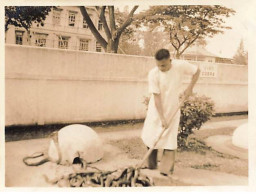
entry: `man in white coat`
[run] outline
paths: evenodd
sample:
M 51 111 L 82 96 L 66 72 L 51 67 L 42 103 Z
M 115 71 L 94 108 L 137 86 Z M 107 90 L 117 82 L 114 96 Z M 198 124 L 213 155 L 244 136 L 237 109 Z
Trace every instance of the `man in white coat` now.
M 164 175 L 172 174 L 174 169 L 175 155 L 177 147 L 177 138 L 180 119 L 180 109 L 170 121 L 171 116 L 173 115 L 179 104 L 179 96 L 181 92 L 181 88 L 184 75 L 189 75 L 193 76 L 191 82 L 184 93 L 185 97 L 188 97 L 192 92 L 194 86 L 199 77 L 200 71 L 198 67 L 183 60 L 171 60 L 169 51 L 165 49 L 161 49 L 155 53 L 156 66 L 157 66 L 150 71 L 148 75 L 149 88 L 149 92 L 151 95 L 148 107 L 148 110 L 141 136 L 144 143 L 148 148 L 151 148 L 163 129 L 167 129 L 148 158 L 148 169 L 157 169 L 157 153 L 158 149 L 163 149 L 163 154 L 160 165 L 160 173 Z

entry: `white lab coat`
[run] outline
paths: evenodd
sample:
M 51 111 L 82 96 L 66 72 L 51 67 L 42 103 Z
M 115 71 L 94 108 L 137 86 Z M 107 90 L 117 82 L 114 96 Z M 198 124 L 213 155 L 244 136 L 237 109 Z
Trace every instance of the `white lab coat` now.
M 143 141 L 145 145 L 151 148 L 155 142 L 158 136 L 162 130 L 162 124 L 157 110 L 155 105 L 153 93 L 160 94 L 165 119 L 168 121 L 177 108 L 179 104 L 179 96 L 181 92 L 181 88 L 184 75 L 191 75 L 195 74 L 197 70 L 197 66 L 191 64 L 186 61 L 178 60 L 173 60 L 171 68 L 165 72 L 160 71 L 157 66 L 151 70 L 148 75 L 149 88 L 149 92 L 151 95 L 148 107 L 148 110 L 141 136 Z M 168 128 L 154 149 L 166 149 L 173 150 L 177 149 L 177 140 L 178 130 L 180 118 L 180 109 L 175 115 L 170 124 Z

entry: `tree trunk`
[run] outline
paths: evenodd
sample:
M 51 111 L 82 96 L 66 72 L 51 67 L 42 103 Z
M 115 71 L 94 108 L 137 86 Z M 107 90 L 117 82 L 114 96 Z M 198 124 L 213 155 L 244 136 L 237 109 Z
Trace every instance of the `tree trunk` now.
M 29 30 L 27 30 L 27 41 L 29 46 L 31 46 L 31 31 Z
M 117 53 L 118 49 L 119 42 L 119 38 L 115 38 L 117 39 L 112 40 L 114 39 L 109 39 L 108 42 L 107 48 L 106 52 L 111 53 Z
M 87 12 L 85 7 L 83 6 L 81 6 L 79 7 L 81 12 L 83 16 L 83 20 L 84 18 L 86 22 L 87 23 L 89 28 L 96 39 L 101 45 L 104 49 L 105 50 L 107 50 L 107 44 L 108 44 L 105 39 L 104 39 L 96 28 L 90 17 Z
M 114 41 L 111 39 L 108 40 L 107 48 L 106 52 L 109 53 L 115 53 L 114 46 Z
M 175 57 L 177 58 L 175 59 L 180 59 L 181 53 L 178 51 L 177 50 Z
M 107 41 L 101 35 L 94 25 L 84 6 L 80 6 L 80 10 L 82 14 L 84 19 L 87 23 L 89 28 L 96 39 L 102 46 L 106 52 L 111 53 L 117 53 L 118 49 L 118 46 L 121 35 L 126 28 L 126 27 L 130 25 L 133 19 L 133 15 L 136 10 L 139 6 L 134 6 L 134 7 L 131 11 L 126 19 L 119 29 L 116 29 L 115 19 L 114 10 L 114 6 L 108 6 L 109 10 L 109 14 L 110 30 L 109 28 L 104 15 L 105 11 L 105 7 L 103 6 L 99 15 L 100 19 L 102 20 L 104 29 L 107 36 Z M 99 10 L 99 7 L 95 9 Z

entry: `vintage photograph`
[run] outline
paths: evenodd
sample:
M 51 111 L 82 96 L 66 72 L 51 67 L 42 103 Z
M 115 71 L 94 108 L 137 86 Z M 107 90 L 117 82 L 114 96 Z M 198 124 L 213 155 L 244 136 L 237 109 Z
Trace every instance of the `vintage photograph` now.
M 248 31 L 245 14 L 249 5 L 236 1 L 228 4 L 204 5 L 196 4 L 167 4 L 163 5 L 149 4 L 70 6 L 5 6 L 5 153 L 5 187 L 79 187 L 84 188 L 127 187 L 220 186 L 248 186 L 248 47 Z

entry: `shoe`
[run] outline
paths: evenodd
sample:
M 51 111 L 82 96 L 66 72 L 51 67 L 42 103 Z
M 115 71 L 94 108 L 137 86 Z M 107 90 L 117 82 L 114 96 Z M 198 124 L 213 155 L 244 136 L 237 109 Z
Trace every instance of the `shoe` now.
M 173 171 L 171 171 L 168 173 L 160 172 L 160 174 L 164 176 L 171 177 L 173 175 Z
M 156 167 L 150 167 L 146 165 L 142 167 L 141 168 L 141 169 L 145 169 L 156 170 L 158 168 Z

